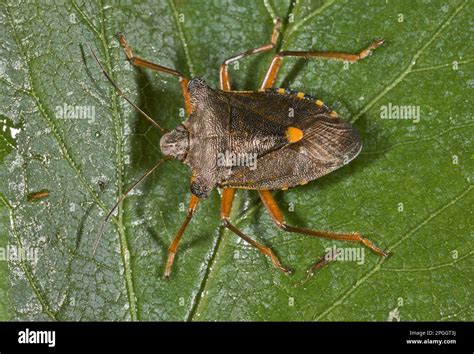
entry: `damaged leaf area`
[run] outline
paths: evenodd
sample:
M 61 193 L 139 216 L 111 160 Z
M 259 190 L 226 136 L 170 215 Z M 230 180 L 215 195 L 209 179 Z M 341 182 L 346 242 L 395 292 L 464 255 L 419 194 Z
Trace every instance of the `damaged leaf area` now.
M 418 321 L 474 320 L 470 299 L 474 280 L 472 206 L 474 202 L 472 187 L 472 91 L 474 86 L 473 3 L 468 1 L 388 1 L 287 1 L 279 0 L 218 2 L 169 0 L 156 2 L 145 1 L 132 5 L 103 2 L 74 1 L 61 5 L 38 2 L 0 4 L 0 124 L 0 185 L 0 320 L 175 320 Z M 379 37 L 387 42 L 371 56 L 357 63 L 285 58 L 276 86 L 302 91 L 324 102 L 356 127 L 364 146 L 360 155 L 348 165 L 307 185 L 273 193 L 289 224 L 321 230 L 358 231 L 391 253 L 383 259 L 354 243 L 339 242 L 286 233 L 276 228 L 254 191 L 237 191 L 230 220 L 247 234 L 275 251 L 279 258 L 296 272 L 290 278 L 274 269 L 267 258 L 223 228 L 219 220 L 220 194 L 216 189 L 201 203 L 183 238 L 169 281 L 163 279 L 167 248 L 185 216 L 189 196 L 190 169 L 176 161 L 167 161 L 131 193 L 105 228 L 95 255 L 92 246 L 104 217 L 123 192 L 162 157 L 159 147 L 160 132 L 117 96 L 90 54 L 90 46 L 113 78 L 129 97 L 164 127 L 171 130 L 184 120 L 184 104 L 176 77 L 130 66 L 114 34 L 121 31 L 137 55 L 181 72 L 188 77 L 203 77 L 214 89 L 218 87 L 218 68 L 225 58 L 268 42 L 275 18 L 284 20 L 277 50 L 305 50 L 358 52 Z M 234 90 L 258 90 L 274 52 L 249 57 L 229 68 Z M 306 281 L 306 271 L 331 247 L 345 256 L 318 271 Z

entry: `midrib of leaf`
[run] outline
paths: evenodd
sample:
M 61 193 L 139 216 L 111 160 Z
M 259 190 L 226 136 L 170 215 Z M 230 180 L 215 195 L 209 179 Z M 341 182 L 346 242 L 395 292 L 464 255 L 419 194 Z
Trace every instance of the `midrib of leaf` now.
M 124 210 L 122 203 L 119 204 L 117 217 L 118 223 L 117 225 L 122 258 L 124 266 L 124 274 L 126 282 L 127 296 L 130 308 L 130 313 L 132 321 L 138 320 L 137 299 L 135 292 L 130 255 L 130 251 L 128 241 L 123 222 Z M 111 95 L 113 111 L 114 133 L 116 141 L 116 168 L 117 190 L 117 198 L 121 197 L 123 193 L 123 173 L 124 167 L 123 144 L 123 121 L 119 113 L 118 102 L 118 98 L 113 89 L 111 88 L 112 95 Z M 114 80 L 108 44 L 106 38 L 105 26 L 104 5 L 102 0 L 100 2 L 101 30 L 101 43 L 105 55 L 106 65 L 108 71 Z
M 130 313 L 132 321 L 139 320 L 137 308 L 137 299 L 134 284 L 129 245 L 123 221 L 124 211 L 122 204 L 117 207 L 117 214 L 115 218 L 117 228 L 122 260 L 124 268 L 124 276 Z M 112 105 L 115 147 L 116 180 L 117 190 L 117 199 L 123 194 L 123 171 L 124 167 L 123 144 L 123 122 L 119 113 L 118 98 L 114 90 L 110 87 Z M 109 74 L 115 82 L 115 80 L 112 69 L 108 42 L 105 27 L 104 5 L 102 0 L 99 3 L 100 9 L 100 20 L 101 26 L 99 32 L 93 25 L 86 15 L 80 8 L 75 1 L 71 2 L 78 13 L 95 34 L 101 45 L 103 53 L 105 57 L 105 66 Z

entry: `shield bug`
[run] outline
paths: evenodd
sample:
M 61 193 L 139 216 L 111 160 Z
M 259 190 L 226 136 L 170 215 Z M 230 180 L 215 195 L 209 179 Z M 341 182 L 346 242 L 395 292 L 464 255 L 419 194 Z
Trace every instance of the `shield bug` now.
M 221 219 L 225 227 L 267 256 L 275 267 L 288 275 L 291 271 L 283 265 L 271 249 L 255 241 L 233 225 L 229 218 L 235 189 L 250 189 L 258 191 L 262 202 L 276 225 L 284 231 L 337 240 L 359 242 L 380 256 L 388 256 L 384 251 L 357 232 L 342 233 L 327 231 L 320 231 L 288 225 L 271 193 L 272 190 L 283 190 L 307 183 L 329 173 L 346 164 L 358 155 L 363 145 L 353 127 L 321 101 L 303 93 L 281 88 L 273 88 L 282 60 L 289 57 L 332 59 L 353 62 L 363 59 L 384 43 L 378 39 L 357 54 L 336 52 L 300 51 L 282 51 L 274 55 L 259 91 L 232 91 L 228 69 L 231 63 L 254 54 L 271 51 L 277 43 L 281 22 L 277 20 L 269 43 L 234 56 L 224 61 L 220 68 L 220 89 L 212 89 L 200 77 L 189 80 L 179 72 L 140 58 L 134 55 L 122 34 L 117 37 L 131 65 L 169 74 L 179 79 L 188 118 L 171 131 L 166 131 L 127 97 L 114 82 L 92 51 L 100 67 L 119 95 L 123 97 L 147 119 L 165 133 L 160 140 L 161 152 L 168 158 L 174 158 L 189 166 L 192 171 L 190 190 L 191 194 L 186 217 L 169 247 L 164 276 L 169 278 L 179 243 L 201 200 L 216 188 L 222 188 Z M 131 186 L 129 191 L 150 174 L 162 163 L 163 159 Z M 107 215 L 105 223 L 128 192 L 126 192 Z M 319 261 L 309 272 L 320 267 L 328 261 Z M 103 228 L 103 223 L 96 245 Z

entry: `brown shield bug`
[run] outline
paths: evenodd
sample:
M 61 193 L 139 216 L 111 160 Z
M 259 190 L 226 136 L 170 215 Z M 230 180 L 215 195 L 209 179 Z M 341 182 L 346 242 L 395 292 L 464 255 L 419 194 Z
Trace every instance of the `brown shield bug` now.
M 160 140 L 161 152 L 168 158 L 175 158 L 192 168 L 191 196 L 186 217 L 169 247 L 164 277 L 169 277 L 181 237 L 194 214 L 201 199 L 206 198 L 213 189 L 222 187 L 221 218 L 224 226 L 266 255 L 277 269 L 289 275 L 290 270 L 282 264 L 272 250 L 249 237 L 232 224 L 229 217 L 235 189 L 248 189 L 257 190 L 266 209 L 277 226 L 284 231 L 337 240 L 359 242 L 382 257 L 388 254 L 357 232 L 343 233 L 320 231 L 287 225 L 270 191 L 281 190 L 308 183 L 348 163 L 359 154 L 362 144 L 354 128 L 321 101 L 300 92 L 273 88 L 282 60 L 287 57 L 318 58 L 355 62 L 368 56 L 377 48 L 383 44 L 383 40 L 377 40 L 357 54 L 336 52 L 298 51 L 283 51 L 274 55 L 259 91 L 232 91 L 228 70 L 229 64 L 251 55 L 272 50 L 278 39 L 281 22 L 277 20 L 269 43 L 234 56 L 224 61 L 220 68 L 220 90 L 211 89 L 200 77 L 189 80 L 176 70 L 170 69 L 135 56 L 122 35 L 117 36 L 131 65 L 167 73 L 179 79 L 188 118 L 171 131 L 167 132 L 128 98 L 114 82 L 93 53 L 103 72 L 120 96 L 124 98 L 147 119 L 165 133 Z M 106 217 L 104 224 L 128 192 L 150 174 L 162 163 L 162 159 L 133 185 L 119 200 Z M 310 272 L 326 264 L 333 257 L 324 257 L 311 268 Z M 103 224 L 95 245 L 96 246 L 103 229 Z

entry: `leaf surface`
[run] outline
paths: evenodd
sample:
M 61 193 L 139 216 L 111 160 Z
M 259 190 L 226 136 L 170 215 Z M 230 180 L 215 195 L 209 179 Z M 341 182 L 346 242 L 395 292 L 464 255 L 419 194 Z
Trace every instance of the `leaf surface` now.
M 471 297 L 473 289 L 472 145 L 473 35 L 472 19 L 474 7 L 470 1 L 396 1 L 384 3 L 373 1 L 315 1 L 211 2 L 201 1 L 144 2 L 132 5 L 97 2 L 69 2 L 62 6 L 40 2 L 0 4 L 0 27 L 4 39 L 0 45 L 1 168 L 0 248 L 37 250 L 38 258 L 0 261 L 0 319 L 31 320 L 327 320 L 332 321 L 379 320 L 474 320 Z M 218 190 L 202 202 L 182 241 L 170 281 L 162 280 L 168 245 L 182 222 L 189 197 L 190 170 L 176 161 L 167 162 L 131 193 L 106 228 L 95 255 L 91 248 L 106 212 L 127 188 L 160 158 L 159 132 L 115 94 L 100 72 L 89 51 L 90 46 L 119 85 L 138 105 L 169 130 L 181 121 L 183 104 L 177 79 L 164 74 L 131 67 L 113 34 L 123 32 L 136 55 L 181 71 L 188 77 L 202 76 L 212 87 L 218 87 L 218 69 L 223 59 L 268 42 L 275 17 L 284 19 L 279 50 L 323 50 L 356 53 L 380 37 L 387 41 L 371 57 L 353 64 L 333 61 L 285 59 L 276 85 L 303 91 L 322 100 L 355 125 L 365 146 L 360 156 L 348 165 L 302 187 L 273 193 L 289 224 L 323 230 L 359 231 L 392 254 L 384 260 L 357 245 L 285 233 L 274 226 L 254 191 L 238 191 L 231 219 L 244 232 L 275 251 L 283 263 L 296 271 L 290 278 L 278 272 L 264 256 L 220 227 Z M 257 90 L 274 52 L 250 57 L 229 68 L 234 89 Z M 332 246 L 363 252 L 363 261 L 339 261 L 323 269 L 302 285 L 306 270 Z M 383 109 L 410 105 L 419 110 L 419 119 L 383 119 Z M 66 119 L 60 116 L 61 108 L 70 106 L 90 108 L 88 119 Z M 48 189 L 49 197 L 28 203 L 26 195 Z

